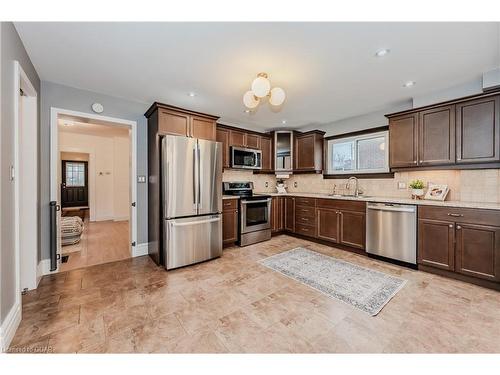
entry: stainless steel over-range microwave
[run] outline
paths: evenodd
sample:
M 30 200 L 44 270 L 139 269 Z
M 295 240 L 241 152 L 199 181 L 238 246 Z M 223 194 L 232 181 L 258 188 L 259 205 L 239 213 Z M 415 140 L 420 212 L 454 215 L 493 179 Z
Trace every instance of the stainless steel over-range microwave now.
M 231 168 L 256 169 L 262 169 L 262 152 L 259 150 L 247 148 L 231 146 Z

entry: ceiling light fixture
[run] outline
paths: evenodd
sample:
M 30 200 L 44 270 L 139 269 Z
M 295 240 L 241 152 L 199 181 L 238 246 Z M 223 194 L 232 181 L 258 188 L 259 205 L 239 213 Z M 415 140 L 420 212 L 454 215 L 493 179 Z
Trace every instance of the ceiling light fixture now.
M 284 125 L 288 122 L 286 120 L 282 120 L 282 124 Z
M 382 49 L 378 50 L 375 54 L 376 57 L 382 57 L 386 55 L 390 52 L 390 49 Z
M 417 83 L 414 81 L 408 81 L 404 83 L 403 86 L 404 87 L 409 88 L 415 85 Z
M 189 92 L 188 95 L 190 97 L 194 97 L 197 95 L 193 92 Z
M 276 87 L 271 89 L 271 85 L 267 73 L 259 73 L 253 81 L 251 85 L 251 90 L 247 91 L 243 96 L 243 102 L 246 107 L 250 109 L 256 108 L 259 104 L 262 98 L 268 97 L 270 104 L 274 106 L 280 106 L 285 100 L 286 96 L 285 92 L 282 88 Z

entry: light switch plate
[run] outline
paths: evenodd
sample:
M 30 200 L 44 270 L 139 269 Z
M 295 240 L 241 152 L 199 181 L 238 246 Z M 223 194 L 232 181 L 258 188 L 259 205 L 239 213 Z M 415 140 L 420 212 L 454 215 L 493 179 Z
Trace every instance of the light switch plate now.
M 398 182 L 398 189 L 406 189 L 407 187 L 407 186 L 406 182 Z
M 146 176 L 140 175 L 137 178 L 137 182 L 140 183 L 146 183 Z

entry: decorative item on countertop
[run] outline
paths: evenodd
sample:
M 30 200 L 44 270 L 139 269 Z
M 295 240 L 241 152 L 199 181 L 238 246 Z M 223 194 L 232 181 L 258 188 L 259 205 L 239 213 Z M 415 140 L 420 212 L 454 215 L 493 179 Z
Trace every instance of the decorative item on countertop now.
M 276 185 L 277 193 L 280 194 L 287 194 L 286 187 L 287 187 L 283 180 L 282 179 L 278 179 Z
M 429 184 L 427 192 L 424 199 L 429 200 L 433 200 L 444 201 L 449 191 L 448 186 L 449 185 L 437 184 Z
M 412 199 L 422 199 L 422 197 L 424 194 L 424 185 L 423 181 L 419 180 L 414 180 L 409 184 L 410 190 L 411 188 Z

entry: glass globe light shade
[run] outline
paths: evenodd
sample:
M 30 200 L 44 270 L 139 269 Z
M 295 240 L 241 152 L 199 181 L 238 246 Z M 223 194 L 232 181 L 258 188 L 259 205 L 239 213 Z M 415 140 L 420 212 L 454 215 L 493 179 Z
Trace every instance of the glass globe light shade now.
M 259 103 L 259 100 L 257 99 L 252 91 L 248 91 L 244 94 L 243 98 L 243 102 L 246 107 L 250 109 L 256 108 Z
M 282 104 L 284 101 L 286 97 L 286 95 L 283 89 L 278 87 L 274 87 L 271 91 L 270 99 L 269 100 L 270 104 L 274 106 L 278 106 Z
M 269 80 L 265 77 L 261 76 L 259 76 L 253 80 L 251 87 L 253 92 L 256 97 L 261 98 L 267 96 L 270 90 L 270 84 Z

